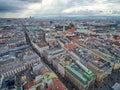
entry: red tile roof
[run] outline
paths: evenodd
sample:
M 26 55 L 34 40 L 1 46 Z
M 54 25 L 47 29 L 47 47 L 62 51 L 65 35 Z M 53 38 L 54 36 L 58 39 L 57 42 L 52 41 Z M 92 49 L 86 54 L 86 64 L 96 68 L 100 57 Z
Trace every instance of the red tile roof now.
M 64 47 L 69 50 L 71 50 L 75 48 L 75 45 L 73 44 L 65 44 Z
M 0 43 L 4 43 L 8 40 L 5 39 L 0 39 Z
M 52 90 L 52 88 L 50 87 L 46 89 L 44 90 Z
M 68 29 L 68 32 L 73 33 L 74 32 L 74 28 L 70 28 L 72 29 Z
M 34 85 L 34 81 L 30 81 L 28 82 L 24 85 L 24 89 L 27 90 Z
M 53 89 L 56 90 L 67 90 L 67 89 L 63 83 L 57 78 L 54 78 L 52 79 L 53 83 Z
M 70 40 L 80 39 L 80 36 L 68 36 L 66 37 Z
M 120 40 L 120 36 L 119 36 L 115 39 Z

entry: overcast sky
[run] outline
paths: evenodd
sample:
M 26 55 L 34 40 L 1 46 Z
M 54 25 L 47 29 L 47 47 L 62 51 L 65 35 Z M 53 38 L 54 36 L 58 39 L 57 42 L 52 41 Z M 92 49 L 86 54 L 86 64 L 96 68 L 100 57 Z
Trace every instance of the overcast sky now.
M 11 18 L 15 17 L 16 18 L 20 18 L 32 16 L 35 17 L 48 16 L 65 15 L 81 15 L 81 16 L 85 15 L 89 16 L 104 15 L 115 15 L 120 16 L 120 0 L 0 0 L 0 17 L 5 18 L 3 17 Z

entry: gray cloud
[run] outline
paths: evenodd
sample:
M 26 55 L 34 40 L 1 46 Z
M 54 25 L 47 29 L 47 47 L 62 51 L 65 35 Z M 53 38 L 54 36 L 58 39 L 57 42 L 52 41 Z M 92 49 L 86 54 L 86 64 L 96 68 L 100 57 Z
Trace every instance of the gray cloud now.
M 42 0 L 18 0 L 21 1 L 31 3 L 35 3 L 42 2 Z
M 108 2 L 113 3 L 119 3 L 120 5 L 120 0 L 108 0 Z
M 9 12 L 16 12 L 21 10 L 24 9 L 25 6 L 21 4 L 23 4 L 24 3 L 19 3 L 17 0 L 17 2 L 9 0 L 10 1 L 1 0 L 0 3 L 0 12 L 4 13 Z
M 27 8 L 27 5 L 34 3 L 37 3 L 43 1 L 41 0 L 11 0 L 5 1 L 7 0 L 1 0 L 0 3 L 0 13 L 11 12 L 18 12 Z
M 7 12 L 15 12 L 23 9 L 24 8 L 16 5 L 15 6 L 15 2 L 14 4 L 8 3 L 0 2 L 0 12 L 4 13 Z
M 5 14 L 5 17 L 9 17 L 10 15 L 16 17 L 21 15 L 21 17 L 27 17 L 28 15 L 31 16 L 37 16 L 42 15 L 40 16 L 51 15 L 70 15 L 68 14 L 73 15 L 99 15 L 104 14 L 109 15 L 108 12 L 109 10 L 113 10 L 112 11 L 120 9 L 120 0 L 7 0 L 9 1 L 4 0 L 0 0 L 0 17 L 4 17 Z M 99 11 L 103 10 L 102 11 L 102 12 Z M 118 15 L 120 15 L 119 12 Z
M 77 4 L 77 6 L 81 5 L 82 6 L 93 5 L 94 4 L 94 0 L 76 0 L 75 2 L 72 0 L 71 3 L 76 6 Z

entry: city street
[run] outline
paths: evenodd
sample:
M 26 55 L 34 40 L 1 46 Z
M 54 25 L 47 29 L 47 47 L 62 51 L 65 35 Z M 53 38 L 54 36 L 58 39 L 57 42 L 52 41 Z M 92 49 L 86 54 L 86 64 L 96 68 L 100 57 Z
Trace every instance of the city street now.
M 106 78 L 104 80 L 102 83 L 94 82 L 96 83 L 92 86 L 90 86 L 88 90 L 112 90 L 112 88 L 111 88 L 116 82 L 120 83 L 120 78 L 117 77 L 120 77 L 120 73 L 118 69 L 117 71 L 113 71 L 113 73 Z M 68 89 L 69 90 L 80 90 L 76 88 L 75 88 L 72 82 L 71 84 L 70 82 L 68 79 L 64 80 L 66 79 L 62 77 L 52 65 L 48 64 L 47 60 L 43 57 L 41 57 L 41 56 L 38 50 L 37 50 L 33 47 L 27 34 L 27 31 L 25 31 L 25 35 L 26 35 L 27 42 L 33 49 L 41 58 L 43 62 L 47 65 L 56 73 L 59 78 L 64 84 Z

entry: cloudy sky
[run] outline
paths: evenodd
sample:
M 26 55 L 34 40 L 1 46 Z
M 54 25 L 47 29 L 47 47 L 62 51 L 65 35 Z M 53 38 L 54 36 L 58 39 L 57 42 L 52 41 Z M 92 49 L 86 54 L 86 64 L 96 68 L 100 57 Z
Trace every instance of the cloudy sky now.
M 110 15 L 114 16 L 115 15 L 120 16 L 120 0 L 0 0 L 0 17 L 5 18 L 3 17 L 10 18 L 16 17 L 14 18 L 20 18 L 32 16 L 35 17 L 48 16 L 52 16 L 61 15 L 59 16 L 66 15 L 78 15 L 83 16 L 83 15 L 87 16 L 102 15 Z

